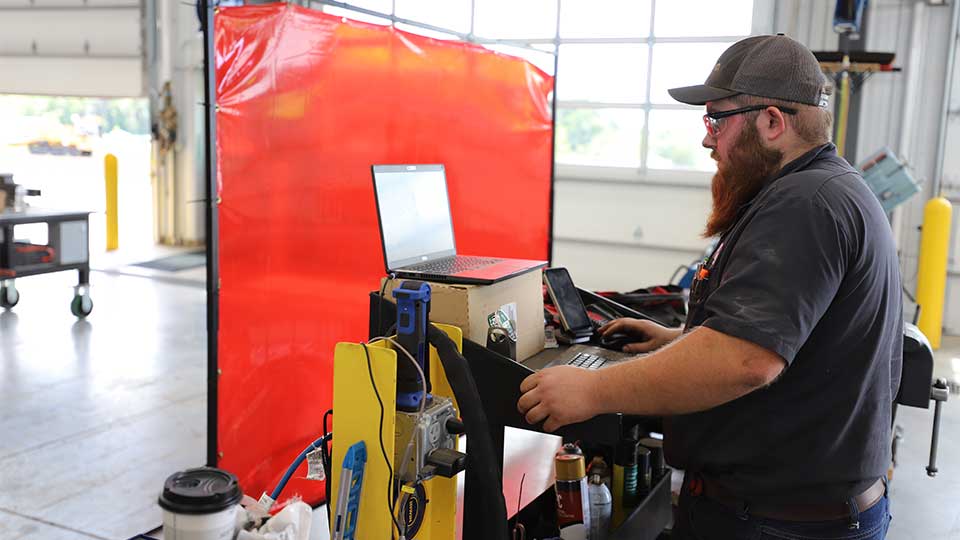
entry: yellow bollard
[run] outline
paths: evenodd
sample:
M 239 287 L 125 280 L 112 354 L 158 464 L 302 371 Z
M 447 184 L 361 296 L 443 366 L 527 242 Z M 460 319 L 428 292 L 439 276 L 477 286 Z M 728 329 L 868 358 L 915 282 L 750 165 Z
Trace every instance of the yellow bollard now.
M 952 206 L 946 198 L 941 197 L 930 199 L 925 206 L 920 247 L 916 299 L 921 308 L 918 326 L 928 339 L 934 349 L 940 348 L 942 333 L 942 320 L 944 307 Z
M 105 179 L 106 187 L 106 240 L 107 250 L 110 251 L 118 249 L 118 169 L 117 158 L 111 154 L 106 154 L 104 160 Z
M 845 69 L 841 75 L 839 103 L 836 138 L 835 144 L 837 148 L 837 154 L 843 157 L 845 150 L 850 98 L 850 79 L 848 71 Z M 845 66 L 849 65 L 849 58 L 844 56 Z

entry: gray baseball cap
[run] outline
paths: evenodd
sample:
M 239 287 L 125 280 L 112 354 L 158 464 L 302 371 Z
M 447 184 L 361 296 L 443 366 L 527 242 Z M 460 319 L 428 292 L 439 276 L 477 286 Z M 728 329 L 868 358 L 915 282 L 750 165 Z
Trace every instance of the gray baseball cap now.
M 827 107 L 827 94 L 823 91 L 827 80 L 812 52 L 800 43 L 781 34 L 749 37 L 735 43 L 722 53 L 704 84 L 700 85 L 669 89 L 669 94 L 678 101 L 695 106 L 741 94 L 777 99 L 823 107 Z

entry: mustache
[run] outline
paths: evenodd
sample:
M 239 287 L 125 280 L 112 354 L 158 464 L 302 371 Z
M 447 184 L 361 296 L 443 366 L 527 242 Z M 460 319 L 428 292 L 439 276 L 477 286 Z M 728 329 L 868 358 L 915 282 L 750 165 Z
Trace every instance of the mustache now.
M 720 154 L 715 149 L 711 151 L 710 156 L 713 160 L 719 162 L 720 158 Z

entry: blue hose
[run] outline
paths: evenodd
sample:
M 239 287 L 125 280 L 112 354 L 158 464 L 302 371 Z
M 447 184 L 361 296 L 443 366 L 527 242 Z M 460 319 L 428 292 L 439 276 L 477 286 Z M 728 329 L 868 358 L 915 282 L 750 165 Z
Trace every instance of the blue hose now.
M 276 501 L 292 475 L 305 459 L 308 453 L 324 444 L 327 438 L 327 434 L 316 440 L 301 452 L 287 470 L 279 482 L 270 495 L 271 499 Z

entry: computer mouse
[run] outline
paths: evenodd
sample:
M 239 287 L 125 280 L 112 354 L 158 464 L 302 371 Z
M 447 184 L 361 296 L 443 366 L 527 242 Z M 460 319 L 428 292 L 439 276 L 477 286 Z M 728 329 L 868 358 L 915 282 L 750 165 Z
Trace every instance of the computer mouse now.
M 636 340 L 629 335 L 620 333 L 614 333 L 612 334 L 604 335 L 600 337 L 599 345 L 610 350 L 621 351 L 624 346 Z

